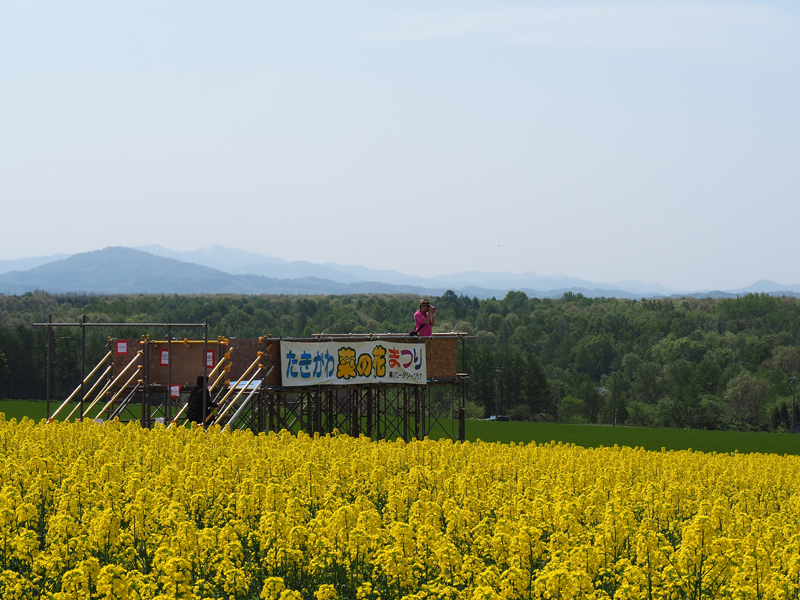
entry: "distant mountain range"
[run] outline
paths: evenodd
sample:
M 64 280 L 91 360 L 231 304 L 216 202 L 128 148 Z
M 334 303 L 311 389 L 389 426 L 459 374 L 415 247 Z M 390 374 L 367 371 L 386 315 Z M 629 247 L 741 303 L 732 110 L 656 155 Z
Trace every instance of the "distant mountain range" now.
M 366 283 L 346 284 L 309 277 L 282 280 L 249 274 L 230 274 L 218 269 L 159 256 L 133 248 L 113 247 L 100 250 L 78 254 L 24 271 L 14 271 L 0 274 L 0 293 L 18 294 L 39 289 L 55 293 L 72 291 L 109 294 L 140 293 L 219 294 L 223 293 L 244 294 L 339 294 L 365 292 L 390 293 L 423 293 L 412 286 L 403 287 L 377 283 L 373 285 Z
M 433 277 L 423 277 L 401 273 L 394 270 L 379 270 L 358 266 L 333 263 L 316 264 L 304 261 L 289 262 L 279 258 L 216 246 L 194 251 L 178 252 L 156 245 L 136 248 L 157 255 L 216 268 L 232 274 L 255 274 L 276 279 L 293 279 L 311 277 L 344 283 L 377 282 L 418 288 L 459 290 L 469 288 L 477 288 L 493 292 L 499 290 L 536 290 L 542 292 L 574 289 L 623 291 L 638 295 L 668 295 L 676 292 L 664 286 L 631 281 L 614 283 L 598 283 L 562 275 L 544 276 L 531 272 L 520 274 L 471 271 Z
M 0 259 L 0 274 L 12 271 L 21 271 L 29 269 L 51 262 L 66 258 L 70 255 L 64 254 L 57 254 L 49 256 L 32 257 L 10 260 Z
M 153 245 L 136 248 L 114 247 L 69 256 L 57 255 L 0 261 L 0 294 L 19 294 L 39 289 L 54 293 L 75 292 L 101 293 L 256 294 L 301 294 L 406 293 L 420 295 L 440 295 L 449 289 L 457 293 L 479 298 L 502 297 L 510 290 L 524 291 L 530 297 L 559 297 L 567 292 L 581 293 L 585 296 L 631 298 L 675 296 L 732 297 L 748 293 L 766 293 L 800 296 L 800 284 L 788 286 L 764 280 L 742 289 L 680 293 L 660 285 L 630 281 L 599 283 L 563 276 L 543 276 L 530 272 L 522 274 L 471 271 L 428 278 L 404 274 L 393 270 L 378 270 L 365 267 L 332 263 L 318 264 L 302 261 L 291 262 L 278 258 L 217 245 L 184 253 Z

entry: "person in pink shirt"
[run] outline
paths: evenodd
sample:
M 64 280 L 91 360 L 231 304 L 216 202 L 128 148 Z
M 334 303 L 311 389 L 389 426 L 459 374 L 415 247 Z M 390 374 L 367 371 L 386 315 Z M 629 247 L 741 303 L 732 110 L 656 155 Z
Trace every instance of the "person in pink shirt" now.
M 431 307 L 429 300 L 423 298 L 420 302 L 420 309 L 414 314 L 415 326 L 419 336 L 432 336 L 432 326 L 435 325 L 435 321 L 436 307 Z

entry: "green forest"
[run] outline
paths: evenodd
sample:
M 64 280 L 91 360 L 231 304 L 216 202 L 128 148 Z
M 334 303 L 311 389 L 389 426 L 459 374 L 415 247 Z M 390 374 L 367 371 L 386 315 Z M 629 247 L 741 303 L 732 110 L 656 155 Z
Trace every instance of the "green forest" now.
M 510 292 L 502 299 L 478 300 L 449 292 L 430 300 L 438 308 L 435 332 L 459 331 L 470 334 L 466 352 L 468 415 L 476 419 L 499 412 L 517 420 L 564 421 L 574 423 L 611 423 L 615 404 L 617 424 L 705 429 L 787 431 L 792 417 L 793 377 L 800 367 L 800 299 L 751 294 L 735 299 L 659 299 L 638 301 L 587 297 L 569 292 L 559 299 L 528 298 L 523 292 Z M 52 318 L 54 322 L 78 322 L 85 314 L 87 322 L 209 322 L 211 337 L 304 337 L 319 333 L 377 333 L 410 331 L 419 297 L 407 295 L 281 296 L 125 295 L 121 296 L 57 295 L 37 292 L 18 296 L 0 296 L 0 398 L 43 398 L 45 393 L 46 331 L 31 325 Z M 53 397 L 63 397 L 80 381 L 80 329 L 56 329 L 53 336 Z M 124 328 L 87 328 L 87 365 L 92 365 L 104 354 L 107 337 L 134 338 L 146 334 L 164 336 L 164 329 Z M 197 331 L 174 331 L 178 338 L 197 336 Z

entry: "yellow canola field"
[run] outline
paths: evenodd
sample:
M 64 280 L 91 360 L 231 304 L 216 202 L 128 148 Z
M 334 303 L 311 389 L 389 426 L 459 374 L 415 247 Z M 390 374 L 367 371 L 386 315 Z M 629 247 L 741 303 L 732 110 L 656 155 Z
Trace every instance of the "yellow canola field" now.
M 263 435 L 197 430 L 145 430 L 134 424 L 43 424 L 7 422 L 0 417 L 1 476 L 0 507 L 0 596 L 4 598 L 261 598 L 270 600 L 432 598 L 796 598 L 800 589 L 799 458 L 770 455 L 721 455 L 690 452 L 651 452 L 627 448 L 585 449 L 573 446 L 435 442 L 378 442 L 341 436 L 315 438 L 287 433 Z

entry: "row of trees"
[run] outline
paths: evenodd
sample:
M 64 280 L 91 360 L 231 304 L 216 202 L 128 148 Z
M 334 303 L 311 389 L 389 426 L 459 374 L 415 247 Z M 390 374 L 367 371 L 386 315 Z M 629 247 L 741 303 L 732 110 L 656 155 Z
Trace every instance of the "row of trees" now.
M 617 423 L 717 429 L 783 430 L 792 420 L 792 388 L 788 380 L 800 370 L 800 302 L 794 298 L 749 295 L 736 299 L 669 299 L 643 300 L 593 299 L 569 292 L 559 299 L 528 298 L 523 292 L 511 292 L 503 299 L 478 300 L 449 292 L 433 300 L 438 308 L 437 331 L 465 331 L 473 336 L 467 348 L 468 395 L 472 417 L 486 416 L 498 409 L 520 419 L 558 419 L 576 422 L 610 422 L 613 418 L 612 389 L 616 392 Z M 211 336 L 252 337 L 263 335 L 303 337 L 322 332 L 408 332 L 419 297 L 407 295 L 295 296 L 179 296 L 153 295 L 91 296 L 36 294 L 0 297 L 0 352 L 5 353 L 7 366 L 0 359 L 0 372 L 8 371 L 0 383 L 0 397 L 33 398 L 44 395 L 46 331 L 31 326 L 52 316 L 53 320 L 77 322 L 85 314 L 88 322 L 200 322 L 209 319 Z M 53 336 L 54 395 L 64 395 L 79 379 L 80 331 L 61 329 Z M 131 327 L 112 331 L 99 328 L 87 330 L 87 362 L 96 361 L 103 354 L 108 334 L 122 338 L 164 334 L 163 330 L 142 330 Z M 197 332 L 185 331 L 175 335 L 190 337 Z

